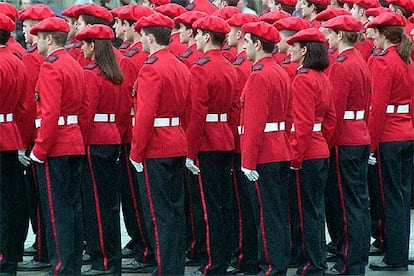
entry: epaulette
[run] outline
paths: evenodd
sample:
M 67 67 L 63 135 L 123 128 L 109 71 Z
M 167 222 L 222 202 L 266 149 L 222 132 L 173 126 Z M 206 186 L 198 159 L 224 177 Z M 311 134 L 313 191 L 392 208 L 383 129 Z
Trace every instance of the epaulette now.
M 329 53 L 327 54 L 333 54 L 335 51 L 335 49 L 331 48 L 329 48 L 327 52 Z
M 241 65 L 243 62 L 244 64 L 245 58 L 246 60 L 245 56 L 238 56 L 234 62 L 233 61 L 233 65 Z
M 33 45 L 26 49 L 25 51 L 26 53 L 30 53 L 34 52 L 37 48 L 37 44 L 33 44 Z
M 290 64 L 291 63 L 291 59 L 289 58 L 285 58 L 282 62 L 282 64 Z
M 309 70 L 309 68 L 305 68 L 304 67 L 300 68 L 298 71 L 297 69 L 297 74 L 308 74 Z
M 85 66 L 84 69 L 91 70 L 92 70 L 98 66 L 98 63 L 96 62 L 92 63 L 91 63 Z
M 79 48 L 83 45 L 82 44 L 81 42 L 74 42 L 76 43 L 72 43 L 65 46 L 66 49 Z
M 52 63 L 59 59 L 59 56 L 54 54 L 51 55 L 47 56 L 49 57 L 46 57 L 45 61 L 48 62 Z
M 139 53 L 139 49 L 134 47 L 128 50 L 128 51 L 124 53 L 124 56 L 128 57 L 132 57 L 138 53 Z
M 347 56 L 345 55 L 342 55 L 338 56 L 335 60 L 335 62 L 342 62 L 346 60 L 347 58 Z
M 34 95 L 34 99 L 35 101 L 39 101 L 40 100 L 40 96 L 38 92 L 35 92 Z
M 277 53 L 278 52 L 278 48 L 277 47 L 273 47 L 275 48 L 272 50 L 272 55 Z
M 387 54 L 388 52 L 388 51 L 386 48 L 385 50 L 375 51 L 374 49 L 372 55 L 375 56 L 383 56 Z
M 203 65 L 210 61 L 210 57 L 208 56 L 203 56 L 199 58 L 195 63 L 195 64 L 199 65 Z
M 179 55 L 179 57 L 186 58 L 188 58 L 193 52 L 194 51 L 190 48 L 184 51 L 184 52 Z
M 259 64 L 254 64 L 256 65 L 252 66 L 252 71 L 259 71 L 263 69 L 264 65 L 261 63 L 257 63 Z
M 119 47 L 118 49 L 127 49 L 131 44 L 131 42 L 129 41 L 124 41 Z
M 158 59 L 158 57 L 156 56 L 151 56 L 147 58 L 144 62 L 144 64 L 151 64 L 155 63 Z
M 230 50 L 231 46 L 230 48 L 230 45 L 227 44 L 220 49 L 222 50 Z
M 189 4 L 185 7 L 187 10 L 192 11 L 195 7 L 196 6 L 195 3 L 191 3 Z
M 17 52 L 13 52 L 14 57 L 15 56 L 20 60 L 22 60 L 22 56 L 18 53 Z

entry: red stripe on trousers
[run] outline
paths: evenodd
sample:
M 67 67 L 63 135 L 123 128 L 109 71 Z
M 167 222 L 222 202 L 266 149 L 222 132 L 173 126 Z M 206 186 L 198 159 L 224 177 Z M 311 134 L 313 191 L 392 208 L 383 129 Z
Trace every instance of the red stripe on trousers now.
M 193 259 L 195 254 L 196 238 L 195 227 L 194 216 L 194 212 L 192 204 L 192 203 L 191 187 L 190 189 L 191 184 L 189 178 L 188 170 L 186 168 L 184 171 L 186 189 L 187 189 L 188 198 L 189 210 L 189 217 L 191 229 L 191 237 L 192 239 L 189 250 L 189 256 Z
M 236 169 L 232 163 L 232 171 L 233 179 L 234 189 L 238 211 L 238 227 L 239 231 L 238 248 L 239 253 L 237 261 L 237 268 L 240 268 L 240 266 L 244 256 L 243 255 L 243 220 L 241 206 L 240 193 L 239 195 L 238 183 L 236 175 Z
M 377 152 L 378 176 L 380 188 L 381 198 L 382 207 L 383 207 L 382 213 L 384 217 L 384 221 L 383 222 L 384 226 L 382 227 L 382 220 L 380 217 L 379 232 L 379 237 L 382 244 L 383 244 L 385 238 L 386 232 L 386 228 L 385 211 L 386 205 L 385 198 L 385 194 L 383 182 L 381 164 L 381 157 L 379 149 L 378 148 Z M 384 233 L 382 233 L 382 231 L 384 228 Z
M 37 200 L 36 205 L 37 230 L 36 239 L 37 245 L 36 252 L 38 260 L 43 261 L 41 257 L 42 257 L 42 244 L 43 238 L 41 234 L 41 225 L 40 206 L 40 200 Z M 39 190 L 37 180 L 37 176 L 34 163 L 33 162 L 31 163 L 32 179 L 36 190 L 39 194 Z

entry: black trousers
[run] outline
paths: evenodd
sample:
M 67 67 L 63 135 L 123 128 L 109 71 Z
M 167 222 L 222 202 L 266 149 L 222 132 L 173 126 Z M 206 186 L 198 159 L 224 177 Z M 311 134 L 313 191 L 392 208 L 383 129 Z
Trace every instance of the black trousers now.
M 42 164 L 36 163 L 36 170 L 39 188 L 41 204 L 44 215 L 46 227 L 46 233 L 49 256 L 52 267 L 49 274 L 72 275 L 80 275 L 82 262 L 82 239 L 83 235 L 81 202 L 80 193 L 81 173 L 82 169 L 81 160 L 81 156 L 74 155 L 72 156 L 50 157 Z
M 235 201 L 236 211 L 234 220 L 236 231 L 232 231 L 233 235 L 237 238 L 236 249 L 236 263 L 234 265 L 242 271 L 249 273 L 257 273 L 258 271 L 257 259 L 258 253 L 258 244 L 255 218 L 254 218 L 252 202 L 250 198 L 249 187 L 252 186 L 244 174 L 241 170 L 241 154 L 234 154 L 233 159 L 233 167 L 232 171 Z
M 400 142 L 384 142 L 379 144 L 379 151 L 377 157 L 378 164 L 381 168 L 380 175 L 380 189 L 384 203 L 385 217 L 385 251 L 384 260 L 386 264 L 404 266 L 408 264 L 408 251 L 410 231 L 410 202 L 412 182 L 413 166 L 413 153 L 414 141 L 402 141 Z
M 205 228 L 200 234 L 205 236 L 205 247 L 202 247 L 200 271 L 207 275 L 225 275 L 228 264 L 231 258 L 231 234 L 229 222 L 232 222 L 232 204 L 230 201 L 233 191 L 231 180 L 231 164 L 233 152 L 229 151 L 210 151 L 208 152 L 200 152 L 196 164 L 200 169 L 201 173 L 198 174 L 198 180 Z
M 119 145 L 91 145 L 87 147 L 87 161 L 82 189 L 83 194 L 82 196 L 83 202 L 85 227 L 88 247 L 88 251 L 92 259 L 92 268 L 99 270 L 113 270 L 115 274 L 120 273 L 121 265 L 121 248 L 120 225 L 120 197 L 118 177 L 119 175 Z
M 185 161 L 185 157 L 175 157 L 171 158 L 144 159 L 144 172 L 137 174 L 145 222 L 158 267 L 154 270 L 153 275 L 183 275 L 185 268 L 185 251 L 186 247 L 185 238 L 185 224 L 183 172 Z
M 327 187 L 325 191 L 326 213 L 337 211 L 335 225 L 337 228 L 337 255 L 338 259 L 335 268 L 343 274 L 352 275 L 361 275 L 365 274 L 365 268 L 368 262 L 370 243 L 370 220 L 368 198 L 367 172 L 368 168 L 369 145 L 364 146 L 335 146 L 331 153 L 329 172 Z M 338 197 L 337 201 L 333 203 L 332 199 Z M 327 191 L 332 192 L 327 195 Z
M 148 234 L 144 222 L 141 199 L 137 179 L 136 172 L 129 159 L 129 155 L 131 146 L 130 144 L 123 144 L 121 148 L 120 161 L 120 183 L 121 201 L 124 221 L 127 232 L 131 239 L 127 246 L 130 249 L 135 251 L 136 253 L 135 259 L 140 262 L 146 263 L 155 261 L 153 251 L 150 245 Z
M 328 173 L 329 159 L 313 159 L 304 161 L 301 170 L 292 172 L 290 176 L 296 187 L 296 198 L 292 200 L 297 201 L 297 214 L 292 214 L 292 218 L 296 220 L 291 223 L 299 225 L 301 249 L 298 256 L 298 264 L 297 275 L 322 275 L 327 268 L 325 260 L 326 256 L 325 233 L 325 215 L 324 192 Z
M 384 249 L 385 230 L 384 213 L 384 202 L 382 199 L 380 188 L 379 171 L 380 170 L 378 164 L 374 165 L 368 165 L 368 178 L 369 200 L 370 207 L 371 225 L 371 236 L 375 239 L 373 245 L 380 249 Z
M 19 169 L 19 164 L 17 156 L 17 151 L 2 151 L 0 154 L 0 236 L 0 273 L 7 272 L 15 273 L 17 262 L 22 260 L 25 238 L 27 233 L 28 219 L 27 205 L 25 185 L 23 178 Z
M 276 162 L 278 163 L 259 164 L 256 169 L 259 174 L 259 180 L 255 182 L 251 182 L 247 183 L 250 193 L 250 198 L 252 203 L 254 216 L 255 220 L 258 244 L 258 262 L 262 275 L 286 275 L 290 257 L 290 231 L 288 213 L 288 202 L 289 162 Z

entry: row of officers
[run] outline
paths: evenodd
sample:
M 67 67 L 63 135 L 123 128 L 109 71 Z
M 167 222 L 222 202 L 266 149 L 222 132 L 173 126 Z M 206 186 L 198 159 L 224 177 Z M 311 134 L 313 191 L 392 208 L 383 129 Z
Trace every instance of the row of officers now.
M 202 1 L 193 1 L 187 9 L 155 0 L 147 5 L 127 6 L 112 13 L 96 4 L 72 6 L 64 11 L 67 21 L 58 17 L 45 5 L 35 5 L 19 12 L 9 4 L 0 4 L 0 205 L 0 273 L 14 275 L 21 260 L 30 214 L 36 235 L 37 249 L 34 262 L 50 263 L 49 275 L 80 275 L 85 240 L 92 267 L 81 275 L 100 275 L 150 271 L 155 275 L 184 275 L 186 259 L 198 262 L 200 266 L 193 275 L 226 275 L 230 265 L 247 274 L 286 275 L 289 264 L 297 267 L 296 275 L 364 275 L 368 264 L 371 233 L 384 254 L 383 261 L 369 264 L 371 270 L 408 270 L 410 226 L 410 202 L 413 174 L 414 136 L 413 119 L 414 69 L 411 63 L 412 43 L 404 31 L 409 21 L 402 15 L 393 11 L 382 12 L 364 26 L 360 20 L 349 14 L 335 14 L 321 24 L 325 32 L 312 27 L 308 20 L 289 16 L 270 24 L 253 15 L 238 13 L 225 8 L 213 12 L 196 10 Z M 120 203 L 131 242 L 126 246 L 134 252 L 134 262 L 121 267 Z M 26 40 L 32 46 L 22 54 L 11 36 L 17 17 L 22 21 Z M 357 48 L 363 27 L 369 30 L 375 50 L 367 61 Z M 326 263 L 325 220 L 331 237 L 331 251 L 336 254 L 336 263 L 329 270 Z M 107 25 L 114 19 L 116 36 L 124 35 L 123 54 L 112 46 L 114 31 Z M 27 187 L 31 187 L 30 198 L 39 198 L 29 207 Z M 326 0 L 308 0 L 313 8 Z M 279 63 L 274 60 L 282 54 L 286 54 Z M 19 267 L 30 268 L 32 262 Z M 224 21 L 223 14 L 232 14 Z

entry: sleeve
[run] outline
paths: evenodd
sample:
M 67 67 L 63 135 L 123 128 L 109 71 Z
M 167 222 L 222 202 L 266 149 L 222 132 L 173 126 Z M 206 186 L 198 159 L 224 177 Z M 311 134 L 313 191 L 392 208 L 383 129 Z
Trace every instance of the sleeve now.
M 135 125 L 132 130 L 133 134 L 130 157 L 134 162 L 142 162 L 145 157 L 145 151 L 152 136 L 154 120 L 158 109 L 159 99 L 161 95 L 162 83 L 162 79 L 154 67 L 150 65 L 144 65 L 141 69 L 137 80 L 138 84 L 136 104 Z
M 132 66 L 129 60 L 125 57 L 121 59 L 120 68 L 124 76 L 124 82 L 120 86 L 120 90 L 118 106 L 116 114 L 116 121 L 119 132 L 122 140 L 123 140 L 129 127 L 131 126 L 131 106 L 132 108 L 131 99 L 131 94 L 136 77 L 137 73 L 134 70 L 133 64 Z
M 14 72 L 19 81 L 15 93 L 20 96 L 16 108 L 15 113 L 16 123 L 18 127 L 23 144 L 23 148 L 27 149 L 30 145 L 30 139 L 33 129 L 34 122 L 36 109 L 35 110 L 34 92 L 34 88 L 35 84 L 31 84 L 29 88 L 29 82 L 26 68 L 22 65 L 18 72 Z
M 324 117 L 322 125 L 322 132 L 324 137 L 327 142 L 329 147 L 333 146 L 332 145 L 332 137 L 336 129 L 337 121 L 337 115 L 335 107 L 334 99 L 332 95 L 332 90 L 330 90 L 329 96 L 329 102 L 328 107 L 324 115 Z

